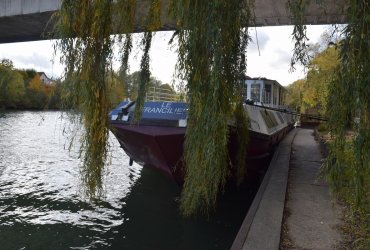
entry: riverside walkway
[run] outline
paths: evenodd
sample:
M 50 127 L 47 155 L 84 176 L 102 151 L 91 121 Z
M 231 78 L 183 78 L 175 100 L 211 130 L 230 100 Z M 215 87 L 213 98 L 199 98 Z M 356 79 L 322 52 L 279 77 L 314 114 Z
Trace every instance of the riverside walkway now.
M 342 213 L 341 209 L 330 197 L 328 185 L 322 180 L 318 180 L 318 175 L 321 164 L 322 156 L 320 152 L 319 145 L 314 139 L 313 129 L 299 128 L 290 132 L 280 144 L 271 162 L 262 184 L 231 248 L 232 250 L 277 249 L 297 249 L 314 250 L 323 249 L 327 250 L 340 248 L 341 235 L 338 229 L 341 223 Z M 284 228 L 282 234 L 282 226 L 284 222 Z M 283 213 L 285 217 L 283 222 Z
M 318 179 L 318 175 L 322 161 L 322 157 L 318 143 L 314 140 L 313 129 L 299 129 L 293 141 L 290 164 L 290 174 L 288 182 L 288 196 L 285 208 L 287 214 L 291 214 L 286 218 L 287 236 L 294 248 L 299 249 L 336 249 L 340 248 L 341 235 L 338 230 L 341 220 L 341 208 L 331 199 L 328 186 L 323 179 Z

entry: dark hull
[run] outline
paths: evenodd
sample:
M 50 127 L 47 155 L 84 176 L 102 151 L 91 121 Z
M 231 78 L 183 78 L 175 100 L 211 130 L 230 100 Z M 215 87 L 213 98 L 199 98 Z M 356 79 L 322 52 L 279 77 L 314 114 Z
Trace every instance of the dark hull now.
M 114 133 L 118 139 L 122 147 L 131 159 L 140 164 L 149 166 L 157 169 L 180 183 L 183 182 L 184 177 L 183 160 L 182 161 L 184 139 L 186 128 L 159 126 L 129 125 L 117 122 L 111 124 Z M 285 136 L 290 129 L 287 127 L 269 136 L 251 131 L 249 132 L 249 140 L 247 153 L 248 157 L 248 171 L 254 172 L 258 171 L 258 162 L 268 157 L 276 144 Z M 231 132 L 229 147 L 229 153 L 231 158 L 237 153 L 237 145 L 235 136 Z

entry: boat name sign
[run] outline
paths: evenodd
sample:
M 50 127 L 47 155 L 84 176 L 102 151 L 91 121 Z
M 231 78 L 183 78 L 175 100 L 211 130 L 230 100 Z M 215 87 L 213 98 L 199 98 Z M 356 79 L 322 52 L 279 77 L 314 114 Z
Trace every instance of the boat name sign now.
M 158 118 L 167 119 L 171 120 L 186 119 L 187 114 L 187 110 L 186 103 L 172 102 L 145 102 L 142 115 L 143 118 Z
M 187 108 L 186 103 L 176 102 L 145 102 L 142 112 L 142 118 L 156 119 L 175 120 L 183 120 L 187 118 Z M 126 106 L 129 102 L 121 102 L 110 114 L 112 120 L 117 119 L 119 113 L 121 112 L 122 108 Z

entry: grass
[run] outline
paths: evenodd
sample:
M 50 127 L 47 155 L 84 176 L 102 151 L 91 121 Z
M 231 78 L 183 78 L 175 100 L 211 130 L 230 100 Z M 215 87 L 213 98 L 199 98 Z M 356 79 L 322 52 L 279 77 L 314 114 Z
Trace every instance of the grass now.
M 336 191 L 332 193 L 336 199 L 344 206 L 343 219 L 344 222 L 340 229 L 343 235 L 343 239 L 341 248 L 346 249 L 356 249 L 360 250 L 365 249 L 370 249 L 370 201 L 370 191 L 365 188 L 365 199 L 360 207 L 356 202 L 354 194 L 355 194 L 355 188 L 356 184 L 353 180 L 354 172 L 355 171 L 351 166 L 355 156 L 353 151 L 352 140 L 355 133 L 348 131 L 346 135 L 346 148 L 341 159 L 340 159 L 345 167 L 341 174 L 342 185 L 336 187 Z M 319 125 L 315 131 L 316 137 L 319 140 L 322 153 L 326 157 L 329 151 L 330 145 L 332 141 L 330 134 L 325 125 Z M 365 169 L 364 176 L 365 185 L 369 186 L 370 175 L 370 171 Z M 335 189 L 331 184 L 331 190 Z

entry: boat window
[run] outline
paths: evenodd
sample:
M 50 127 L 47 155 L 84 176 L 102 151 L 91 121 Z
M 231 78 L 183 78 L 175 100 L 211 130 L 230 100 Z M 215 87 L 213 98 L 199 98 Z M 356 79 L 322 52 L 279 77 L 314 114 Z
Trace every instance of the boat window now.
M 256 102 L 260 102 L 260 94 L 261 88 L 260 84 L 251 84 L 251 99 Z
M 278 105 L 282 105 L 282 89 L 283 88 L 279 87 L 279 96 Z
M 282 116 L 278 111 L 276 114 L 278 117 L 281 123 L 284 123 L 285 122 Z
M 277 103 L 277 93 L 276 88 L 274 88 L 273 95 L 273 104 L 276 105 Z
M 246 83 L 244 86 L 244 93 L 243 94 L 244 100 L 247 100 L 248 98 L 248 86 Z
M 278 123 L 275 117 L 273 112 L 272 111 L 268 111 L 269 116 L 272 121 L 275 127 L 276 125 L 277 127 Z
M 272 111 L 260 110 L 261 115 L 263 119 L 264 120 L 266 125 L 269 129 L 278 125 L 278 123 Z
M 270 104 L 271 102 L 271 86 L 270 84 L 266 84 L 264 90 L 263 99 L 263 103 Z

